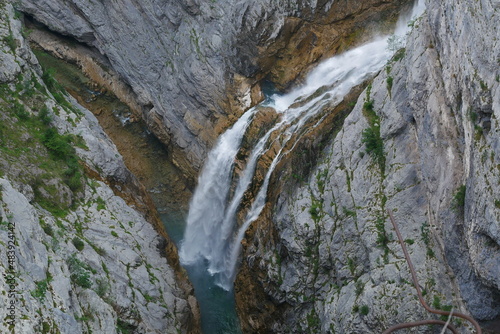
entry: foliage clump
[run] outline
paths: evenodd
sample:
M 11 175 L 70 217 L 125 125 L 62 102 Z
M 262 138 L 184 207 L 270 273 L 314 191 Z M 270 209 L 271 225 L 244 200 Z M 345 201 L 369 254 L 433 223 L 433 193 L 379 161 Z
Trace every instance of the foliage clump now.
M 72 240 L 72 242 L 75 247 L 78 251 L 82 251 L 84 248 L 84 242 L 79 238 L 75 236 Z
M 466 190 L 466 186 L 465 185 L 461 185 L 458 189 L 453 198 L 452 203 L 452 209 L 460 213 L 463 213 L 465 205 Z
M 67 259 L 67 263 L 71 274 L 70 278 L 73 284 L 77 285 L 84 288 L 89 288 L 92 286 L 92 282 L 90 278 L 90 273 L 88 272 L 93 270 L 86 264 L 79 260 L 73 255 Z
M 366 152 L 372 156 L 372 157 L 379 166 L 380 170 L 383 176 L 385 173 L 385 156 L 383 147 L 384 145 L 383 141 L 380 135 L 380 118 L 376 113 L 374 109 L 374 101 L 370 98 L 370 94 L 371 86 L 369 86 L 367 90 L 367 96 L 363 105 L 363 113 L 369 123 L 369 127 L 363 130 L 362 135 L 362 143 L 364 143 L 366 147 Z

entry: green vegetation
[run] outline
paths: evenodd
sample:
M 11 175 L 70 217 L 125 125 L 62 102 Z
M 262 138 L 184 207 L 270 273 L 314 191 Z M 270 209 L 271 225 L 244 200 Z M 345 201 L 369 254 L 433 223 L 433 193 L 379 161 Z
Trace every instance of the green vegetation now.
M 95 291 L 101 298 L 105 297 L 110 288 L 110 285 L 108 281 L 104 279 L 99 279 L 96 281 L 97 285 Z
M 405 48 L 401 48 L 395 53 L 392 59 L 392 61 L 396 62 L 399 61 L 404 58 L 406 51 L 406 49 Z
M 52 119 L 52 117 L 49 112 L 48 108 L 44 105 L 41 109 L 38 114 L 38 118 L 43 125 L 47 126 L 51 123 Z
M 422 223 L 421 230 L 422 240 L 426 246 L 427 249 L 426 254 L 429 257 L 435 257 L 435 256 L 434 252 L 430 246 L 430 234 L 429 225 L 426 221 L 423 225 Z
M 118 333 L 125 334 L 131 334 L 135 332 L 136 326 L 133 325 L 128 323 L 125 321 L 119 318 L 117 320 L 116 329 Z
M 488 90 L 488 85 L 482 80 L 480 80 L 480 86 L 482 90 Z
M 320 328 L 320 324 L 321 325 L 319 317 L 314 308 L 313 308 L 309 314 L 307 316 L 307 324 L 309 332 L 310 333 L 317 333 Z
M 7 45 L 12 51 L 14 53 L 17 47 L 17 43 L 11 31 L 8 35 L 3 38 L 4 41 Z
M 355 261 L 351 258 L 350 259 L 349 257 L 347 262 L 349 270 L 353 276 L 355 275 L 355 271 L 356 267 Z
M 12 110 L 16 117 L 21 121 L 26 121 L 30 118 L 30 114 L 26 111 L 26 109 L 23 104 L 16 100 L 14 100 L 12 106 Z
M 48 68 L 50 69 L 45 70 L 42 75 L 42 79 L 47 87 L 50 91 L 59 91 L 63 90 L 63 88 L 57 81 L 54 77 L 55 71 L 56 70 L 52 68 Z
M 45 299 L 46 292 L 48 288 L 49 284 L 52 280 L 52 275 L 48 272 L 46 273 L 47 277 L 44 280 L 36 282 L 36 289 L 30 292 L 31 296 L 38 299 L 43 302 Z
M 105 201 L 100 197 L 99 196 L 96 200 L 97 205 L 97 209 L 98 211 L 105 210 L 106 208 Z
M 50 127 L 45 130 L 42 136 L 42 142 L 55 159 L 61 160 L 65 162 L 67 167 L 63 172 L 63 180 L 74 193 L 81 190 L 83 186 L 82 179 L 83 175 L 81 166 L 79 164 L 75 149 L 71 144 L 73 141 L 72 137 L 68 135 L 60 135 L 54 128 Z
M 352 311 L 354 313 L 358 313 L 358 311 L 361 315 L 366 316 L 369 312 L 369 307 L 366 305 L 364 305 L 360 307 L 358 305 L 354 305 Z
M 19 181 L 30 185 L 33 189 L 36 203 L 57 217 L 64 217 L 83 187 L 83 169 L 80 165 L 74 148 L 75 136 L 71 135 L 62 135 L 51 125 L 52 119 L 52 113 L 44 102 L 47 98 L 47 92 L 34 75 L 19 74 L 14 84 L 0 84 L 0 112 L 2 119 L 0 126 L 0 160 L 13 161 L 12 170 L 16 169 L 21 172 L 15 176 Z M 50 75 L 43 75 L 50 86 L 56 87 L 56 83 Z M 44 231 L 49 235 L 53 235 L 50 226 L 45 226 Z M 64 183 L 72 192 L 62 191 L 61 187 L 65 188 Z M 0 172 L 10 174 L 8 169 Z
M 190 32 L 190 39 L 193 44 L 195 47 L 197 53 L 200 57 L 204 59 L 204 58 L 201 52 L 200 47 L 199 41 L 199 37 L 196 30 L 193 28 Z
M 409 245 L 413 245 L 415 241 L 412 239 L 407 239 L 403 241 Z
M 465 204 L 466 192 L 466 187 L 467 186 L 463 185 L 458 188 L 458 189 L 453 198 L 452 203 L 452 209 L 459 213 L 463 213 Z
M 388 76 L 386 81 L 387 85 L 387 89 L 389 93 L 390 97 L 391 96 L 391 92 L 393 84 L 393 78 L 392 76 Z
M 316 175 L 316 179 L 319 192 L 322 194 L 324 193 L 325 185 L 325 180 L 327 179 L 328 173 L 328 169 L 326 168 L 322 171 L 317 173 Z
M 364 289 L 365 284 L 360 280 L 358 279 L 355 284 L 355 292 L 356 296 L 360 296 L 362 293 Z
M 469 117 L 472 123 L 476 123 L 478 118 L 478 114 L 476 112 L 470 111 L 469 113 Z
M 474 138 L 476 141 L 481 139 L 481 138 L 483 134 L 483 128 L 478 124 L 476 124 L 478 120 L 479 117 L 477 113 L 473 111 L 469 111 L 469 117 L 471 121 L 474 128 Z
M 387 263 L 388 261 L 389 249 L 388 244 L 390 240 L 388 235 L 385 229 L 385 220 L 383 216 L 378 216 L 375 222 L 376 231 L 377 233 L 377 237 L 376 242 L 378 247 L 383 249 L 384 253 L 383 257 L 385 262 Z
M 316 222 L 317 222 L 322 218 L 323 214 L 323 204 L 322 200 L 317 200 L 313 198 L 312 199 L 311 207 L 309 208 L 309 212 L 311 216 L 312 219 Z
M 453 306 L 451 305 L 442 305 L 441 302 L 440 297 L 436 295 L 434 295 L 432 305 L 433 308 L 436 309 L 446 311 L 448 312 L 452 310 Z M 447 316 L 443 316 L 445 315 L 441 316 L 441 320 L 445 321 L 447 320 Z
M 356 211 L 351 210 L 345 207 L 342 208 L 343 214 L 347 217 L 351 217 L 356 218 L 357 216 L 357 215 Z
M 83 241 L 79 238 L 75 236 L 72 240 L 72 242 L 75 247 L 78 251 L 82 251 L 83 250 L 85 245 Z
M 95 270 L 93 270 L 86 264 L 77 259 L 74 254 L 67 259 L 67 263 L 71 274 L 70 277 L 72 283 L 84 288 L 89 288 L 92 286 L 92 282 L 90 279 L 90 272 L 95 273 Z
M 371 155 L 378 165 L 380 169 L 382 175 L 385 175 L 385 163 L 384 144 L 382 139 L 380 135 L 380 120 L 374 109 L 374 101 L 370 97 L 371 85 L 367 89 L 367 95 L 363 107 L 363 113 L 369 123 L 369 127 L 362 132 L 362 143 L 364 143 L 366 147 L 366 152 Z

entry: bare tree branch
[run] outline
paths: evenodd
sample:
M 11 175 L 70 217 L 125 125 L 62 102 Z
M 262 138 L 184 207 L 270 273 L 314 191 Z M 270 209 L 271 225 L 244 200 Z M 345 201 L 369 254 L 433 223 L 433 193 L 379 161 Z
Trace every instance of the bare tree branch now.
M 387 210 L 391 221 L 399 241 L 411 273 L 413 283 L 417 292 L 418 298 L 423 307 L 429 312 L 440 315 L 449 316 L 449 317 L 454 316 L 459 317 L 468 321 L 476 328 L 476 334 L 482 334 L 482 331 L 479 325 L 471 316 L 457 312 L 451 315 L 451 312 L 433 309 L 429 307 L 423 298 L 414 267 L 398 227 L 395 221 L 391 210 Z M 456 329 L 448 322 L 446 323 L 440 320 L 424 320 L 420 322 L 407 323 L 395 325 L 382 333 L 387 334 L 399 329 L 431 324 L 446 324 L 445 328 L 449 329 L 454 333 L 456 333 Z

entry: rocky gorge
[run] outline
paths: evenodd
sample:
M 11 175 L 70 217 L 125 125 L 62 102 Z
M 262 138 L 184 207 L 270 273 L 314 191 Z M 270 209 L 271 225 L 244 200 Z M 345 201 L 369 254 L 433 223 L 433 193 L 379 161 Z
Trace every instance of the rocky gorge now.
M 7 308 L 2 309 L 3 329 L 25 333 L 121 333 L 200 332 L 199 311 L 189 280 L 180 265 L 176 249 L 159 220 L 153 200 L 155 181 L 142 176 L 141 165 L 118 137 L 107 135 L 83 101 L 66 96 L 50 75 L 41 69 L 30 48 L 36 47 L 79 66 L 88 77 L 118 97 L 159 140 L 182 177 L 180 190 L 162 189 L 161 193 L 189 193 L 218 138 L 249 109 L 264 100 L 267 83 L 284 92 L 307 81 L 307 73 L 321 61 L 371 40 L 377 34 L 390 34 L 400 12 L 409 11 L 414 1 L 237 1 L 161 0 L 110 2 L 81 0 L 24 0 L 2 3 L 1 56 L 2 149 L 0 158 L 2 193 L 2 280 L 15 280 L 20 291 L 16 327 L 9 326 Z M 244 333 L 378 333 L 397 323 L 429 318 L 417 300 L 410 274 L 386 212 L 392 209 L 414 262 L 425 297 L 433 307 L 469 313 L 494 333 L 500 312 L 500 269 L 498 126 L 500 91 L 499 1 L 495 0 L 426 1 L 424 12 L 412 19 L 405 46 L 396 38 L 387 46 L 397 52 L 382 69 L 355 87 L 301 127 L 291 141 L 273 145 L 256 163 L 256 173 L 238 208 L 237 223 L 241 226 L 262 184 L 270 182 L 264 207 L 242 236 L 242 250 L 234 283 L 238 315 Z M 282 111 L 265 107 L 255 117 L 235 158 L 233 193 L 259 136 L 279 121 Z M 11 264 L 7 253 L 11 226 L 16 226 L 18 275 L 8 276 Z M 306 104 L 330 87 L 321 87 L 291 108 Z M 460 333 L 473 332 L 468 322 L 453 320 Z M 10 302 L 7 292 L 3 294 L 4 306 Z
M 82 107 L 70 96 L 63 92 L 50 73 L 42 71 L 26 40 L 19 14 L 11 5 L 3 3 L 1 7 L 2 22 L 1 87 L 1 171 L 2 309 L 2 332 L 29 333 L 109 333 L 131 331 L 146 333 L 172 331 L 197 332 L 198 307 L 184 273 L 179 266 L 175 247 L 165 232 L 149 196 L 136 178 L 125 166 L 123 159 L 92 113 Z
M 243 325 L 249 331 L 261 332 L 270 327 L 276 332 L 381 332 L 395 323 L 427 318 L 425 312 L 418 302 L 402 252 L 386 213 L 387 208 L 393 210 L 417 267 L 420 284 L 435 308 L 452 308 L 466 310 L 479 320 L 489 320 L 498 317 L 500 304 L 496 271 L 498 267 L 498 183 L 497 116 L 499 104 L 499 33 L 494 22 L 498 22 L 499 4 L 494 1 L 426 1 L 427 11 L 415 21 L 405 49 L 401 49 L 361 95 L 340 129 L 331 136 L 317 164 L 306 178 L 292 187 L 279 181 L 296 173 L 296 167 L 290 165 L 275 178 L 271 203 L 247 234 L 242 268 L 236 281 L 238 306 L 241 313 L 248 315 Z M 378 150 L 368 150 L 368 133 L 374 133 Z M 468 334 L 473 329 L 461 327 L 461 331 Z M 490 327 L 497 332 L 500 327 L 496 324 Z

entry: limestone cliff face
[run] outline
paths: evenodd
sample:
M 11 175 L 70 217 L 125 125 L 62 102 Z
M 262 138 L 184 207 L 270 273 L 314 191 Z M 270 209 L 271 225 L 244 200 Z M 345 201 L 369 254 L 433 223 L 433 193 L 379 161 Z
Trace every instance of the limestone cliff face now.
M 1 3 L 0 11 L 0 185 L 0 270 L 2 333 L 106 333 L 129 332 L 148 333 L 199 332 L 197 304 L 192 295 L 192 289 L 176 263 L 176 251 L 159 227 L 155 210 L 141 185 L 126 167 L 115 146 L 101 128 L 94 116 L 61 90 L 48 72 L 44 74 L 23 35 L 21 23 L 11 4 Z
M 500 260 L 499 135 L 500 98 L 499 43 L 500 3 L 494 0 L 478 1 L 428 0 L 426 13 L 416 21 L 407 45 L 372 82 L 371 87 L 362 93 L 339 133 L 332 137 L 318 164 L 307 180 L 283 185 L 258 221 L 247 232 L 242 270 L 236 281 L 237 301 L 245 330 L 259 332 L 284 332 L 379 333 L 393 324 L 429 318 L 417 300 L 407 265 L 385 209 L 393 210 L 414 263 L 421 287 L 425 290 L 428 303 L 439 309 L 451 305 L 481 320 L 495 319 L 500 313 Z M 384 153 L 378 156 L 368 153 L 361 134 L 375 124 L 379 124 Z M 291 169 L 280 172 L 281 181 L 291 174 Z M 471 329 L 461 325 L 460 332 L 469 333 Z M 275 187 L 281 185 L 276 175 Z
M 131 86 L 143 108 L 141 115 L 159 138 L 172 147 L 176 164 L 193 176 L 200 167 L 207 151 L 212 145 L 218 134 L 234 121 L 242 112 L 262 98 L 259 81 L 267 77 L 284 88 L 313 63 L 360 39 L 364 31 L 371 31 L 379 22 L 393 19 L 398 7 L 410 1 L 405 0 L 391 1 L 374 0 L 366 1 L 234 1 L 228 0 L 206 1 L 193 0 L 173 1 L 158 0 L 117 2 L 44 0 L 23 0 L 18 2 L 21 10 L 31 15 L 54 31 L 71 36 L 98 49 L 108 60 L 110 65 Z

